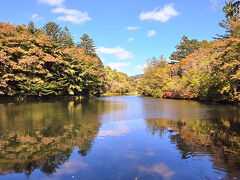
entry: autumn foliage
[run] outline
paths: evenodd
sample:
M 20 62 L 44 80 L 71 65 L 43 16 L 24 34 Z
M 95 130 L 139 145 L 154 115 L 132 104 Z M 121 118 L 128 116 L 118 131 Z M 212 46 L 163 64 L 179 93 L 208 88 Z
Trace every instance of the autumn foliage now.
M 104 78 L 105 74 L 103 65 L 100 59 L 96 56 L 86 55 L 85 50 L 74 46 L 67 48 L 60 47 L 49 38 L 42 30 L 38 29 L 32 34 L 24 25 L 15 25 L 7 23 L 0 23 L 0 96 L 35 96 L 39 97 L 44 96 L 63 96 L 72 95 L 77 96 L 84 95 L 82 96 L 96 95 L 102 92 L 104 88 Z
M 138 87 L 139 91 L 144 95 L 158 97 L 170 98 L 193 99 L 205 101 L 216 101 L 238 103 L 240 102 L 240 21 L 229 21 L 227 28 L 228 35 L 222 38 L 216 39 L 210 42 L 205 41 L 201 42 L 200 46 L 195 51 L 188 55 L 180 61 L 172 63 L 170 63 L 162 57 L 158 59 L 154 57 L 148 61 L 144 74 L 139 83 Z

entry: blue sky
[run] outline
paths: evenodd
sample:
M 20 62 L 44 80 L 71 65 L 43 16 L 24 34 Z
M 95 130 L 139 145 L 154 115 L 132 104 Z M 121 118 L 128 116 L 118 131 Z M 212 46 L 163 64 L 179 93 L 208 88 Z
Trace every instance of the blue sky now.
M 0 8 L 0 21 L 18 24 L 28 24 L 29 20 L 33 20 L 38 28 L 40 28 L 49 21 L 54 21 L 62 26 L 68 26 L 74 38 L 74 42 L 78 42 L 82 34 L 86 33 L 94 40 L 98 53 L 104 64 L 130 75 L 135 75 L 143 72 L 143 68 L 147 58 L 163 55 L 168 58 L 183 35 L 200 40 L 210 40 L 218 34 L 225 32 L 218 26 L 218 22 L 225 18 L 222 10 L 225 0 L 2 0 Z

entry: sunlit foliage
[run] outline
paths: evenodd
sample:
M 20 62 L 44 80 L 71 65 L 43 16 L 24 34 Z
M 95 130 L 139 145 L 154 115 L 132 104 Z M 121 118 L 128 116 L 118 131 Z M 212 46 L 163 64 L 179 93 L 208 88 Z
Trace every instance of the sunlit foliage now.
M 99 58 L 90 56 L 85 54 L 83 49 L 70 45 L 72 41 L 62 38 L 65 37 L 70 36 L 66 27 L 62 32 L 60 27 L 52 22 L 48 26 L 52 25 L 56 32 L 51 32 L 51 28 L 45 25 L 45 34 L 42 30 L 34 28 L 34 24 L 30 23 L 27 29 L 24 25 L 18 25 L 18 26 L 6 23 L 0 23 L 0 87 L 0 94 L 3 96 L 55 96 L 65 96 L 69 95 L 80 96 L 98 95 L 103 91 L 104 83 L 104 66 Z M 62 44 L 58 44 L 61 42 L 65 42 Z M 63 33 L 67 33 L 64 36 Z
M 105 68 L 107 76 L 106 77 L 106 82 L 107 94 L 125 94 L 129 93 L 134 92 L 135 89 L 133 85 L 133 79 L 129 78 L 126 74 L 119 72 L 115 71 L 117 70 L 113 70 L 108 66 L 105 67 Z
M 148 62 L 145 72 L 138 85 L 139 92 L 145 95 L 158 97 L 173 98 L 194 99 L 208 101 L 217 101 L 239 103 L 240 101 L 240 26 L 239 11 L 240 5 L 239 1 L 235 2 L 231 0 L 223 9 L 226 15 L 226 20 L 224 20 L 224 28 L 227 30 L 228 34 L 221 37 L 210 42 L 205 41 L 199 42 L 196 40 L 190 40 L 184 36 L 180 44 L 176 46 L 177 51 L 171 55 L 171 59 L 178 60 L 173 63 L 169 63 L 165 60 L 153 58 Z

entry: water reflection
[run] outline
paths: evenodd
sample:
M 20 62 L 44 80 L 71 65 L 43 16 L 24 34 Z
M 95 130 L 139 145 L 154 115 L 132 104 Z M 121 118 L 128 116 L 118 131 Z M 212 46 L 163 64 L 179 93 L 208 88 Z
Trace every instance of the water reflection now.
M 1 131 L 0 140 L 0 174 L 13 173 L 20 173 L 24 172 L 28 175 L 36 169 L 40 169 L 44 173 L 48 175 L 54 173 L 59 166 L 67 162 L 75 146 L 79 148 L 78 153 L 83 156 L 86 156 L 89 152 L 92 146 L 92 142 L 97 134 L 101 124 L 98 122 L 98 118 L 101 114 L 103 109 L 104 103 L 103 101 L 94 101 L 94 107 L 91 101 L 89 102 L 79 103 L 71 101 L 69 102 L 50 102 L 19 104 L 2 104 L 0 108 L 0 133 Z
M 216 119 L 212 120 L 206 119 L 194 119 L 190 120 L 180 119 L 150 119 L 146 120 L 147 130 L 154 134 L 159 134 L 159 136 L 163 136 L 164 133 L 167 133 L 172 144 L 176 144 L 176 148 L 181 154 L 181 158 L 186 159 L 194 157 L 199 157 L 207 155 L 211 157 L 210 161 L 212 161 L 215 169 L 220 170 L 224 169 L 228 172 L 230 177 L 226 177 L 229 178 L 240 177 L 240 130 L 238 122 L 225 119 Z
M 93 99 L 81 102 L 63 100 L 59 101 L 35 101 L 22 103 L 0 102 L 0 179 L 24 179 L 28 178 L 33 179 L 81 179 L 186 179 L 225 179 L 240 178 L 240 112 L 239 107 L 215 104 L 209 105 L 191 101 L 160 100 L 158 99 L 129 96 L 127 97 L 116 97 Z
M 98 136 L 100 138 L 104 138 L 106 136 L 122 136 L 129 133 L 131 129 L 129 126 L 123 125 L 118 125 L 110 129 L 106 129 L 108 128 L 99 131 Z
M 159 175 L 165 179 L 170 179 L 175 173 L 175 171 L 170 170 L 168 166 L 166 164 L 162 163 L 157 163 L 159 164 L 156 164 L 150 167 L 140 166 L 139 165 L 139 170 L 140 172 L 153 174 L 155 173 Z

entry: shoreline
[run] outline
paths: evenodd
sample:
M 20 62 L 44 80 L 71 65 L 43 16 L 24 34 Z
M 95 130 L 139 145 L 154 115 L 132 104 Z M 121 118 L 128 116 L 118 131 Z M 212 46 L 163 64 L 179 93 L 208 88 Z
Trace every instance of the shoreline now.
M 124 94 L 114 93 L 104 93 L 106 94 L 101 94 L 98 96 L 56 96 L 51 96 L 45 97 L 47 96 L 39 97 L 11 97 L 7 96 L 3 97 L 4 96 L 0 97 L 0 103 L 4 101 L 14 102 L 18 102 L 39 100 L 57 100 L 76 101 L 81 101 L 88 100 L 93 98 L 110 97 L 132 96 L 147 97 L 158 99 L 178 100 L 195 101 L 200 103 L 209 104 L 229 105 L 239 106 L 240 108 L 240 102 L 230 102 L 226 101 L 210 100 L 201 100 L 194 98 L 178 98 L 180 97 L 175 98 L 171 98 L 161 97 L 162 98 L 151 96 L 146 96 L 136 93 L 128 93 Z

